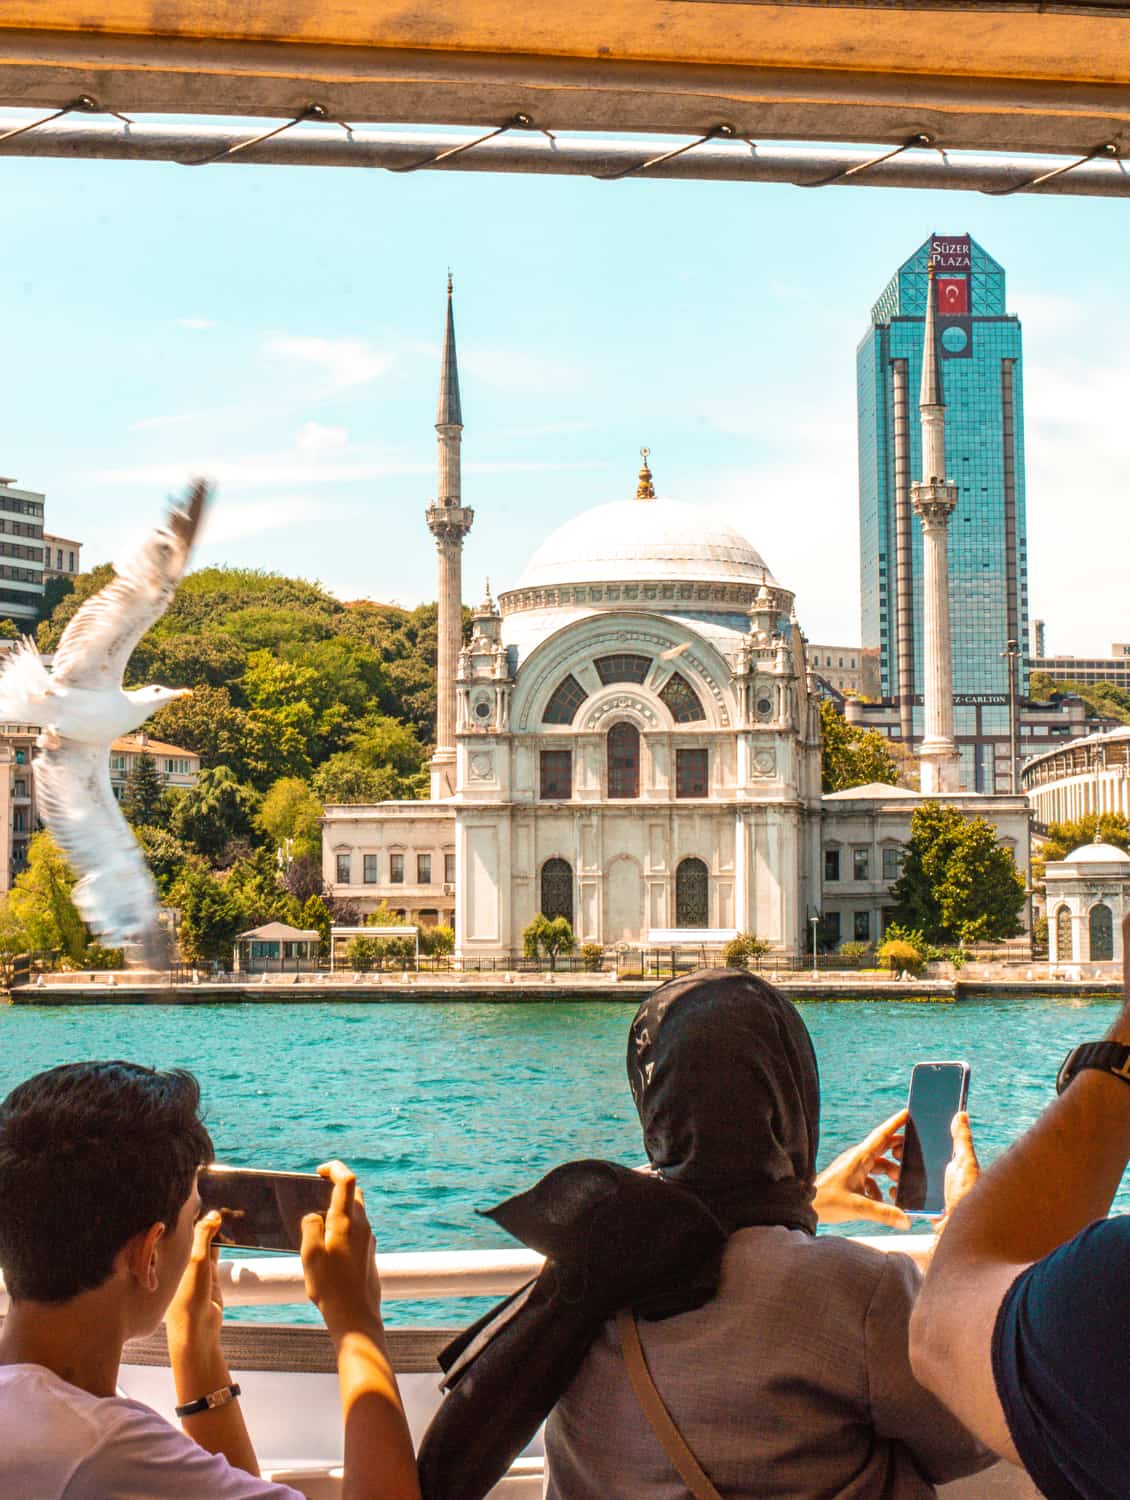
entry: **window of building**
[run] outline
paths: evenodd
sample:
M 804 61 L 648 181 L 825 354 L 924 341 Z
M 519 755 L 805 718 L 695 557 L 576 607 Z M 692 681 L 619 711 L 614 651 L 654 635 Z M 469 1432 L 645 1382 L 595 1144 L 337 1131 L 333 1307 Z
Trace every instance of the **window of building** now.
M 540 779 L 539 784 L 540 798 L 548 800 L 563 800 L 572 798 L 572 750 L 542 750 L 540 754 Z
M 62 570 L 63 564 L 63 552 L 62 548 L 56 548 L 56 567 L 58 570 Z
M 1056 958 L 1058 962 L 1071 961 L 1073 957 L 1073 943 L 1071 914 L 1069 908 L 1065 905 L 1061 905 L 1056 914 Z
M 13 782 L 13 795 L 18 798 L 27 797 L 27 784 L 26 779 L 18 778 Z
M 1101 902 L 1091 909 L 1089 916 L 1089 957 L 1092 962 L 1108 961 L 1113 959 L 1114 954 L 1113 941 L 1113 913 L 1110 907 Z
M 676 750 L 676 798 L 701 798 L 708 796 L 708 750 L 704 748 L 682 748 Z
M 444 854 L 444 879 L 445 883 L 454 885 L 455 881 L 455 855 L 452 851 Z
M 336 858 L 336 883 L 341 884 L 349 884 L 351 880 L 351 856 L 347 853 L 337 853 Z
M 365 884 L 375 884 L 378 880 L 378 857 L 376 853 L 365 853 L 363 857 L 363 879 Z
M 852 851 L 853 880 L 862 881 L 869 879 L 869 850 L 858 848 Z
M 602 683 L 606 685 L 620 682 L 643 683 L 652 665 L 652 658 L 642 655 L 627 653 L 617 653 L 594 659 L 594 665 Z
M 709 924 L 709 883 L 707 866 L 701 859 L 687 858 L 680 862 L 676 871 L 676 919 L 675 924 L 677 928 L 706 928 Z
M 111 771 L 125 771 L 126 767 L 126 759 L 124 754 L 111 754 L 109 761 L 109 767 Z
M 659 695 L 677 723 L 683 723 L 700 721 L 706 718 L 700 700 L 688 681 L 677 672 L 671 676 Z
M 824 881 L 829 882 L 838 882 L 840 878 L 840 851 L 836 849 L 824 849 Z
M 571 724 L 579 708 L 587 696 L 581 685 L 572 674 L 567 674 L 553 691 L 543 714 L 543 723 Z
M 404 853 L 392 852 L 390 856 L 390 862 L 389 877 L 390 883 L 404 883 L 405 876 Z
M 898 879 L 901 871 L 901 850 L 896 847 L 885 846 L 882 851 L 882 876 L 884 881 L 890 882 Z
M 821 916 L 819 941 L 826 947 L 834 947 L 839 944 L 842 935 L 841 914 L 838 910 L 823 911 Z
M 13 813 L 12 827 L 15 832 L 23 832 L 27 831 L 26 810 L 22 808 L 16 808 Z
M 16 764 L 21 765 L 25 764 L 27 758 L 25 749 L 20 748 L 15 751 L 15 760 Z M 111 757 L 111 768 L 113 768 L 113 757 Z
M 546 861 L 542 867 L 540 883 L 540 913 L 550 920 L 563 916 L 572 926 L 573 920 L 573 873 L 571 865 L 563 859 L 553 858 Z
M 640 784 L 640 735 L 634 724 L 619 722 L 612 726 L 607 735 L 607 760 L 608 798 L 638 799 Z
M 73 572 L 75 571 L 75 555 L 73 551 L 68 551 L 68 571 Z
M 871 935 L 871 913 L 867 911 L 856 911 L 853 915 L 853 934 L 856 941 L 870 941 Z
M 188 758 L 165 758 L 165 770 L 167 774 L 188 774 L 192 765 Z
M 416 857 L 417 873 L 416 871 L 417 885 L 427 885 L 431 883 L 431 853 L 419 853 Z

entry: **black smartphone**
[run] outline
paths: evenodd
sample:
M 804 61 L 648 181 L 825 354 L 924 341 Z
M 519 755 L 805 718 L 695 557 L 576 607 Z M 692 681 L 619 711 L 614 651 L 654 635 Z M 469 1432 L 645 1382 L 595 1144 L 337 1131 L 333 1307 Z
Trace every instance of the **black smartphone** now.
M 301 1249 L 301 1220 L 307 1213 L 328 1211 L 332 1188 L 331 1182 L 321 1176 L 210 1165 L 197 1174 L 202 1213 L 217 1209 L 222 1214 L 222 1224 L 216 1240 L 219 1245 L 296 1253 Z
M 937 1218 L 945 1211 L 944 1178 L 953 1150 L 951 1123 L 954 1115 L 966 1109 L 970 1072 L 969 1064 L 957 1060 L 918 1063 L 912 1070 L 902 1161 L 895 1204 L 908 1214 Z

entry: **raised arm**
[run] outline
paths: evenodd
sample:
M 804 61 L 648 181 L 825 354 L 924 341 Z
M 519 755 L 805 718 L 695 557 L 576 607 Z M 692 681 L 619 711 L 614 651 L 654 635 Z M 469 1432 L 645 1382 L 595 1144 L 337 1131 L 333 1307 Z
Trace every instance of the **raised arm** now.
M 1107 1214 L 1130 1157 L 1130 1084 L 1107 1073 L 1084 1069 L 1029 1130 L 984 1176 L 955 1212 L 934 1256 L 911 1322 L 911 1359 L 916 1376 L 959 1416 L 965 1425 L 1000 1455 L 1019 1463 L 996 1386 L 992 1363 L 992 1335 L 1005 1295 L 1021 1272 L 1073 1238 L 1081 1230 Z M 1107 1039 L 1130 1045 L 1130 983 L 1124 974 L 1124 1006 Z M 1130 942 L 1130 918 L 1123 925 L 1124 955 Z M 1086 1294 L 1086 1288 L 1065 1285 L 1064 1295 Z M 1049 1081 L 1061 1060 L 1048 1057 Z
M 341 1162 L 330 1162 L 318 1170 L 333 1181 L 333 1195 L 325 1218 L 315 1213 L 303 1219 L 302 1257 L 308 1295 L 319 1308 L 336 1348 L 345 1433 L 343 1500 L 420 1500 L 416 1463 L 409 1431 L 384 1336 L 373 1237 L 353 1175 Z

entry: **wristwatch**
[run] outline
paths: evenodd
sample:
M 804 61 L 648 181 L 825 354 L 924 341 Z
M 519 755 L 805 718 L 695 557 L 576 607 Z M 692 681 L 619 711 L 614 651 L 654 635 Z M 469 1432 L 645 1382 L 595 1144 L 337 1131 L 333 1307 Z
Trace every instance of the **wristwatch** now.
M 1084 1069 L 1096 1069 L 1107 1072 L 1130 1085 L 1130 1046 L 1108 1041 L 1081 1043 L 1066 1056 L 1058 1074 L 1056 1084 L 1057 1094 L 1062 1094 L 1077 1073 Z
M 241 1395 L 241 1387 L 237 1384 L 233 1383 L 188 1403 L 175 1407 L 175 1414 L 179 1419 L 199 1414 L 205 1411 L 220 1408 L 229 1404 Z

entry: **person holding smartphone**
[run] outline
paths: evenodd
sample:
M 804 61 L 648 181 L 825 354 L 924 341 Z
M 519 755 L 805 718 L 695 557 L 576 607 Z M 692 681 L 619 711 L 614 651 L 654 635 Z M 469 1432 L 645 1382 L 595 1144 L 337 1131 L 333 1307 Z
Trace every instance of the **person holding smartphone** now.
M 12 1303 L 0 1331 L 0 1494 L 48 1500 L 182 1500 L 186 1494 L 216 1500 L 303 1500 L 296 1490 L 262 1479 L 220 1341 L 223 1310 L 217 1272 L 219 1213 L 199 1216 L 198 1170 L 212 1159 L 212 1143 L 199 1116 L 199 1084 L 185 1071 L 159 1072 L 126 1062 L 83 1062 L 56 1067 L 17 1086 L 0 1105 L 0 1265 Z M 302 1224 L 302 1258 L 308 1294 L 321 1313 L 336 1347 L 345 1426 L 345 1500 L 419 1500 L 413 1449 L 384 1339 L 373 1239 L 353 1174 L 339 1161 L 318 1169 L 333 1185 L 327 1212 L 307 1215 Z M 154 1331 L 164 1317 L 182 1430 L 115 1390 L 124 1343 Z
M 911 1356 L 916 1375 L 998 1454 L 1026 1469 L 1047 1500 L 1111 1500 L 1130 1492 L 1130 1216 L 1107 1217 L 1130 1155 L 1130 917 L 1123 922 L 1124 1006 L 1105 1038 L 1083 1043 L 1063 1059 L 1055 1097 L 1034 1125 L 987 1172 L 956 1211 L 931 1266 L 911 1324 Z

